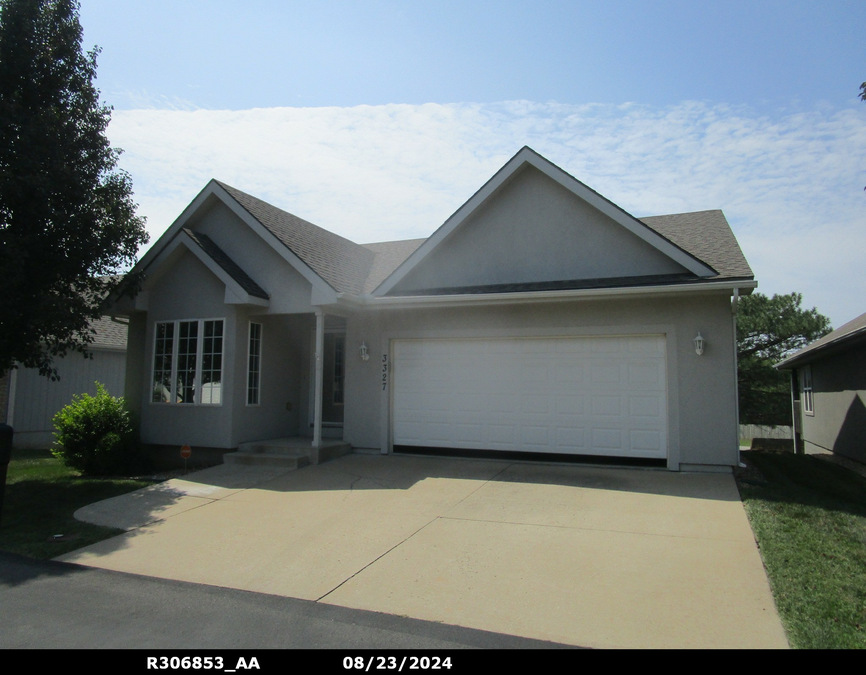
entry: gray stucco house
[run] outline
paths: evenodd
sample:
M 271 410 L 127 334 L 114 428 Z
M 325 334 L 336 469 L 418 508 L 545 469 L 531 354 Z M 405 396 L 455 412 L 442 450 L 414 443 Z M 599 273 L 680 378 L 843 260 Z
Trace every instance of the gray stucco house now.
M 805 453 L 833 452 L 866 463 L 866 314 L 863 314 L 790 356 L 776 367 L 792 373 L 792 399 L 794 403 L 795 423 Z
M 117 305 L 118 314 L 130 317 L 126 395 L 141 417 L 142 440 L 156 449 L 193 445 L 194 451 L 225 452 L 251 441 L 308 435 L 312 447 L 337 437 L 355 448 L 387 453 L 400 450 L 493 451 L 627 458 L 679 469 L 728 470 L 738 462 L 735 333 L 736 298 L 756 287 L 754 277 L 721 210 L 637 219 L 525 146 L 427 239 L 359 245 L 213 179 L 135 266 L 147 276 L 141 294 Z

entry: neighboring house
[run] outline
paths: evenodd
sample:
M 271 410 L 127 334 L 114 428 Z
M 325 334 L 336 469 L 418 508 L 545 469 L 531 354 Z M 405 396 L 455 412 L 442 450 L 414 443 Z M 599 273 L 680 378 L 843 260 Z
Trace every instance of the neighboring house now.
M 776 367 L 792 372 L 792 395 L 795 413 L 795 424 L 806 453 L 831 451 L 866 463 L 866 314 L 863 314 L 790 356 Z
M 142 418 L 141 440 L 158 452 L 189 444 L 198 452 L 222 453 L 248 441 L 307 435 L 315 447 L 325 438 L 341 438 L 355 449 L 497 451 L 626 458 L 676 469 L 730 470 L 738 461 L 734 308 L 732 299 L 757 287 L 752 273 L 721 210 L 637 219 L 528 148 L 522 149 L 427 239 L 359 245 L 213 179 L 135 266 L 147 276 L 141 294 L 116 306 L 130 321 L 126 396 Z
M 53 381 L 39 374 L 37 369 L 19 368 L 11 370 L 0 382 L 0 390 L 5 396 L 0 398 L 0 418 L 14 428 L 13 446 L 17 448 L 48 448 L 54 443 L 52 418 L 62 408 L 72 402 L 73 395 L 85 393 L 96 395 L 96 381 L 105 385 L 109 393 L 116 396 L 123 396 L 126 360 L 127 325 L 106 316 L 93 324 L 95 339 L 89 350 L 93 358 L 87 358 L 79 353 L 71 353 L 64 358 L 54 360 L 60 380 Z

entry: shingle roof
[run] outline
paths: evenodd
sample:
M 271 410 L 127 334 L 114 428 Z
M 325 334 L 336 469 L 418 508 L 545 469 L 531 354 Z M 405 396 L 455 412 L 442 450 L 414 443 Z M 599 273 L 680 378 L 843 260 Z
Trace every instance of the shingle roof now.
M 427 239 L 415 239 L 359 245 L 221 182 L 215 181 L 244 209 L 333 288 L 337 291 L 355 295 L 372 292 Z M 713 268 L 718 274 L 702 281 L 755 278 L 721 210 L 695 212 L 646 217 L 639 220 L 678 247 Z M 616 280 L 618 285 L 629 285 L 622 280 Z
M 701 260 L 718 272 L 718 276 L 710 279 L 741 278 L 753 279 L 753 274 L 721 209 L 695 212 L 647 217 L 639 219 L 644 223 L 680 248 Z
M 206 235 L 187 228 L 182 229 L 202 250 L 206 254 L 224 270 L 250 295 L 264 299 L 269 299 L 268 294 L 251 278 L 214 242 Z
M 103 316 L 98 320 L 90 323 L 95 332 L 93 346 L 120 349 L 125 349 L 127 344 L 128 325 L 114 321 L 107 316 Z
M 349 240 L 306 221 L 219 181 L 215 181 L 253 217 L 333 288 L 337 291 L 358 295 L 363 292 L 364 284 L 376 256 L 373 252 Z
M 427 240 L 422 238 L 398 241 L 364 244 L 363 247 L 373 252 L 375 257 L 364 286 L 364 293 L 370 293 L 378 286 L 405 260 Z
M 826 350 L 843 345 L 850 341 L 866 337 L 866 312 L 856 318 L 791 355 L 776 366 L 778 368 L 786 368 L 801 362 L 810 360 Z

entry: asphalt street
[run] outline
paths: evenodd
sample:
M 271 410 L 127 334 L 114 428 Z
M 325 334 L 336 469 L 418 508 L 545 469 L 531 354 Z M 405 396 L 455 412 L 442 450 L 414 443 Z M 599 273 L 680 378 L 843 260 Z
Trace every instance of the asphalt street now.
M 2 613 L 0 648 L 132 649 L 270 649 L 279 648 L 451 650 L 465 648 L 501 649 L 561 647 L 557 644 L 409 618 L 253 592 L 141 576 L 52 561 L 40 561 L 0 551 L 0 606 Z

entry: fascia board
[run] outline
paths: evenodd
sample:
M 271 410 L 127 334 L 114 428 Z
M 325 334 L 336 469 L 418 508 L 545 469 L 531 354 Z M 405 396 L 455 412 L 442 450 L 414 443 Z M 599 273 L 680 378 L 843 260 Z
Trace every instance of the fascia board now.
M 691 255 L 681 249 L 610 201 L 599 194 L 560 168 L 530 150 L 525 162 L 533 166 L 589 204 L 691 272 L 700 277 L 716 276 L 717 272 Z
M 176 238 L 177 234 L 203 205 L 210 196 L 216 197 L 265 241 L 287 262 L 315 287 L 319 288 L 323 295 L 336 297 L 336 291 L 323 279 L 260 223 L 214 180 L 209 182 L 165 232 L 135 265 L 132 271 L 143 271 L 165 258 L 161 254 Z
M 398 283 L 479 207 L 503 185 L 522 165 L 521 156 L 528 148 L 523 148 L 453 214 L 417 249 L 372 292 L 373 297 L 382 296 L 388 292 Z
M 215 193 L 216 182 L 212 179 L 199 193 L 193 200 L 136 264 L 131 271 L 143 271 L 163 258 L 162 253 L 165 248 L 171 244 L 177 234 L 186 224 L 189 220 L 203 205 L 208 198 Z
M 628 298 L 639 296 L 649 296 L 703 293 L 715 291 L 731 293 L 734 289 L 755 289 L 758 283 L 752 279 L 726 282 L 711 282 L 673 285 L 598 289 L 585 289 L 479 294 L 385 297 L 363 296 L 365 307 L 371 309 L 429 307 L 437 305 L 446 306 L 469 305 L 512 304 L 541 301 L 580 300 Z
M 174 240 L 164 247 L 159 256 L 155 259 L 155 263 L 161 262 L 168 258 L 179 246 L 183 246 L 189 251 L 213 273 L 226 287 L 225 303 L 230 304 L 249 304 L 267 307 L 270 302 L 267 300 L 251 296 L 242 288 L 239 283 L 197 245 L 185 232 L 181 231 Z
M 505 184 L 519 170 L 528 164 L 536 168 L 586 202 L 699 277 L 713 277 L 717 272 L 681 249 L 623 210 L 529 148 L 524 147 L 467 201 L 387 278 L 371 293 L 376 298 L 385 295 L 476 210 Z
M 332 296 L 336 299 L 336 290 L 295 254 L 272 233 L 257 220 L 226 191 L 214 181 L 213 186 L 214 193 L 221 198 L 228 208 L 243 221 L 266 242 L 285 260 L 310 283 L 323 294 L 327 296 Z
M 856 343 L 860 340 L 866 338 L 866 326 L 845 334 L 811 349 L 808 346 L 777 364 L 773 367 L 780 370 L 786 370 L 799 365 L 803 365 L 833 353 L 837 350 L 843 351 L 852 345 L 848 343 Z

